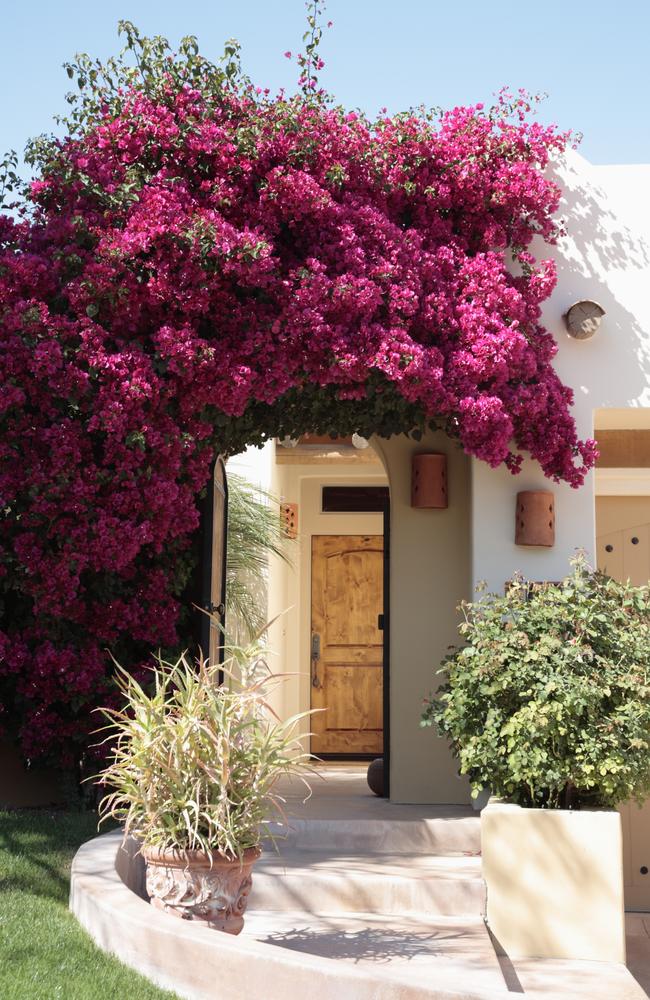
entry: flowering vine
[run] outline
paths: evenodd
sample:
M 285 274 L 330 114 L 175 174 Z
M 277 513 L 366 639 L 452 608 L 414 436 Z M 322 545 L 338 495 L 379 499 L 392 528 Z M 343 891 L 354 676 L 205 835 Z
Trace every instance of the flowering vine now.
M 569 137 L 532 119 L 527 96 L 502 94 L 495 108 L 459 107 L 436 115 L 408 113 L 371 119 L 337 106 L 316 86 L 320 29 L 314 19 L 300 63 L 301 88 L 297 96 L 271 96 L 242 77 L 236 42 L 216 66 L 201 56 L 192 37 L 172 54 L 163 38 L 146 39 L 125 22 L 126 54 L 103 64 L 82 55 L 67 70 L 78 83 L 62 140 L 37 140 L 27 150 L 35 175 L 21 210 L 0 217 L 0 582 L 3 614 L 0 635 L 0 683 L 6 723 L 17 723 L 25 753 L 73 757 L 86 738 L 89 708 L 106 699 L 107 647 L 136 670 L 154 647 L 174 648 L 187 640 L 183 618 L 201 495 L 215 451 L 233 452 L 271 436 L 313 431 L 394 433 L 441 427 L 472 456 L 516 471 L 525 451 L 539 462 L 547 476 L 579 486 L 594 460 L 594 442 L 579 442 L 570 410 L 572 395 L 551 366 L 557 345 L 540 323 L 540 306 L 554 285 L 553 265 L 530 252 L 534 236 L 553 243 L 559 190 L 544 172 L 550 155 L 563 149 Z M 16 181 L 11 159 L 2 183 Z

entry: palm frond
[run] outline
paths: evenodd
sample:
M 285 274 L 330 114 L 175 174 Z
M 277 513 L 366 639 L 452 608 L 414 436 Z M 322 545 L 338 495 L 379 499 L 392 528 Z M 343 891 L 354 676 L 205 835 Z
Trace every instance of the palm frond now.
M 280 501 L 272 492 L 263 489 L 237 474 L 231 472 L 228 476 L 228 533 L 226 589 L 227 625 L 230 640 L 249 641 L 263 629 L 267 621 L 267 576 L 270 556 L 275 556 L 291 566 L 291 541 L 283 531 L 280 514 Z

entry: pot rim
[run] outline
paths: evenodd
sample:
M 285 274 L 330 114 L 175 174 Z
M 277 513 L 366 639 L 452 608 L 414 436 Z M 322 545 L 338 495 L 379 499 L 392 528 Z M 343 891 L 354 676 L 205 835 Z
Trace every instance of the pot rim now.
M 246 849 L 242 853 L 241 858 L 235 855 L 229 855 L 219 851 L 206 852 L 199 850 L 166 849 L 157 847 L 142 847 L 141 852 L 146 862 L 156 865 L 165 865 L 171 867 L 183 867 L 196 866 L 212 868 L 217 867 L 245 866 L 254 863 L 262 854 L 261 846 L 257 845 Z

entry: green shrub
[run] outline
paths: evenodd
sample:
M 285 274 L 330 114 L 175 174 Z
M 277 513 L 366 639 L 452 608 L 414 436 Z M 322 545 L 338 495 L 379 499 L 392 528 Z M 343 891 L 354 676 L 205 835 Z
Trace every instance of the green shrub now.
M 259 844 L 271 819 L 284 820 L 283 801 L 276 788 L 280 776 L 293 775 L 303 779 L 311 771 L 309 754 L 304 753 L 297 737 L 297 725 L 308 711 L 280 723 L 268 706 L 269 688 L 277 683 L 261 657 L 233 656 L 225 663 L 226 683 L 219 684 L 219 668 L 202 661 L 196 667 L 183 656 L 174 664 L 157 659 L 147 691 L 130 674 L 118 667 L 118 683 L 125 702 L 123 710 L 101 709 L 108 721 L 109 763 L 99 781 L 108 791 L 100 805 L 100 816 L 125 821 L 125 831 L 139 837 L 143 847 L 217 852 L 240 857 L 246 849 Z
M 572 561 L 573 570 L 561 583 L 534 586 L 516 578 L 504 596 L 484 595 L 475 602 L 460 605 L 465 618 L 459 629 L 466 644 L 447 655 L 439 671 L 446 680 L 435 696 L 426 702 L 421 724 L 434 727 L 450 741 L 463 773 L 470 778 L 474 796 L 485 785 L 495 794 L 527 806 L 565 808 L 588 806 L 612 807 L 633 797 L 640 802 L 650 794 L 650 595 L 647 587 L 637 589 L 590 570 L 581 555 Z

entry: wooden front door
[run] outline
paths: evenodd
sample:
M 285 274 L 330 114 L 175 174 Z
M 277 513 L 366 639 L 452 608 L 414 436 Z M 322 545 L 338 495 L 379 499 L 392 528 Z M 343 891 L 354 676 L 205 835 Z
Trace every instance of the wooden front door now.
M 597 497 L 597 567 L 619 581 L 629 580 L 635 586 L 647 586 L 650 576 L 650 497 Z M 640 807 L 634 802 L 622 804 L 619 808 L 622 821 L 625 900 L 626 909 L 650 911 L 650 800 Z
M 339 535 L 335 536 L 313 536 L 312 542 L 311 708 L 324 709 L 313 716 L 311 749 L 314 754 L 382 754 L 383 747 L 383 633 L 379 626 L 379 617 L 383 612 L 383 537 L 379 535 Z

